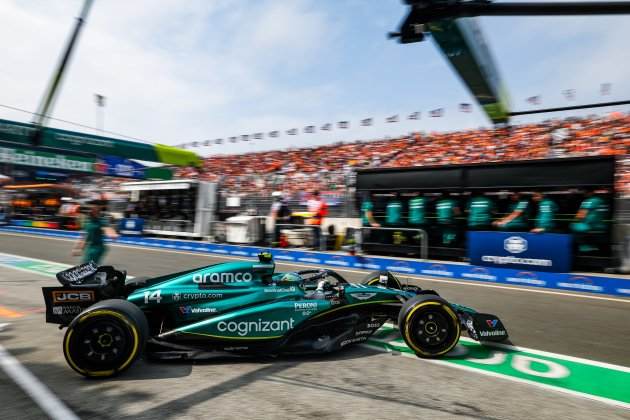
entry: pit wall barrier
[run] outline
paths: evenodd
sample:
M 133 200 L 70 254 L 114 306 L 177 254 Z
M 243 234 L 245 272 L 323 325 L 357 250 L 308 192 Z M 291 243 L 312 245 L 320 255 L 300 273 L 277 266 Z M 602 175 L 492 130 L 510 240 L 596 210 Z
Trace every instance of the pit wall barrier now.
M 234 256 L 252 258 L 264 251 L 271 252 L 277 262 L 326 266 L 342 269 L 387 270 L 404 275 L 411 275 L 465 280 L 494 284 L 502 284 L 579 292 L 624 296 L 630 297 L 630 277 L 618 277 L 569 273 L 559 273 L 526 271 L 503 268 L 484 267 L 455 263 L 388 258 L 383 257 L 343 255 L 323 252 L 294 250 L 249 246 L 242 246 L 157 238 L 121 236 L 115 243 L 127 245 L 205 253 L 216 255 Z M 78 238 L 80 233 L 70 231 L 3 226 L 0 231 L 25 233 L 51 237 Z

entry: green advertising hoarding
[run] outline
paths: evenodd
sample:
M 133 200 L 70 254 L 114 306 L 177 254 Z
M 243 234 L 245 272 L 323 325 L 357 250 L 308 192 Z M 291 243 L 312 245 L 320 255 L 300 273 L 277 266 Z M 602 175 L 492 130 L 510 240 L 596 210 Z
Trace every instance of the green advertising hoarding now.
M 40 144 L 37 146 L 69 151 L 78 151 L 103 156 L 107 155 L 116 156 L 128 159 L 134 159 L 183 166 L 198 166 L 201 159 L 193 152 L 159 144 L 149 144 L 105 137 L 52 128 L 43 128 Z M 33 138 L 38 129 L 35 125 L 0 119 L 0 141 L 14 143 L 24 147 L 31 147 Z
M 56 153 L 5 147 L 0 147 L 0 163 L 55 169 L 92 173 L 96 171 L 95 160 L 94 158 L 78 156 L 70 156 Z

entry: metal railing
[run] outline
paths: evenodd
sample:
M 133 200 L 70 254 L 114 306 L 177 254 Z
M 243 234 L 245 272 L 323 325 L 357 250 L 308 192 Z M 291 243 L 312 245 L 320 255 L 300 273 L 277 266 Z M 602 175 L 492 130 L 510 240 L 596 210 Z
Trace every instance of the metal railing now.
M 426 231 L 422 229 L 414 228 L 402 228 L 380 227 L 360 227 L 361 237 L 361 242 L 363 245 L 365 236 L 365 232 L 374 231 L 397 231 L 416 232 L 419 240 L 419 255 L 421 259 L 428 259 L 428 235 Z M 391 245 L 384 242 L 383 245 Z M 390 244 L 395 247 L 398 244 Z M 416 235 L 412 238 L 416 239 Z

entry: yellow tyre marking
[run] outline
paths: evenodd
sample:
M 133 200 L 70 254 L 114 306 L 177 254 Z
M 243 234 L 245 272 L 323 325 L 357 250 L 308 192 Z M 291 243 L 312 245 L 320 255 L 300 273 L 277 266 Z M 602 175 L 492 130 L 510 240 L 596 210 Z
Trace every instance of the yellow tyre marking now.
M 405 325 L 404 332 L 407 344 L 416 352 L 426 356 L 439 356 L 448 353 L 458 342 L 461 331 L 459 322 L 456 314 L 446 305 L 440 302 L 423 302 L 412 309 L 405 318 Z M 453 319 L 456 326 L 456 335 L 457 339 L 446 349 L 437 353 L 428 353 L 420 349 L 416 346 L 411 338 L 410 325 L 410 319 L 415 312 L 419 309 L 426 306 L 436 306 L 434 305 L 441 306 Z
M 139 347 L 139 335 L 134 325 L 129 322 L 123 315 L 117 312 L 103 309 L 104 310 L 97 310 L 88 313 L 81 317 L 78 321 L 78 324 L 94 316 L 103 315 L 110 315 L 120 319 L 131 329 L 134 340 L 133 348 L 130 356 L 117 370 L 122 370 L 130 364 L 135 357 Z M 91 371 L 79 368 L 72 358 L 70 352 L 70 339 L 75 331 L 71 327 L 66 335 L 64 346 L 64 352 L 66 355 L 68 361 L 74 369 L 83 374 L 89 376 L 111 376 L 116 370 L 96 371 Z

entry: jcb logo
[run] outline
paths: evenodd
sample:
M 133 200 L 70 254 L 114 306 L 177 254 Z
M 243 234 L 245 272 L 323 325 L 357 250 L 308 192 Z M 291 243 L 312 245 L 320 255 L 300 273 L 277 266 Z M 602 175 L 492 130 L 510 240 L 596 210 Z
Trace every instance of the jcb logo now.
M 53 291 L 52 295 L 53 303 L 66 303 L 85 302 L 89 302 L 94 301 L 94 291 Z

